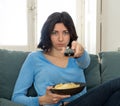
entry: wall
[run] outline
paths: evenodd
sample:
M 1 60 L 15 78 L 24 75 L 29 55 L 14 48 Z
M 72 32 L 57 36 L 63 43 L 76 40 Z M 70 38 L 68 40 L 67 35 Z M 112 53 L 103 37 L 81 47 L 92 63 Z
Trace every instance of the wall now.
M 101 34 L 101 51 L 113 51 L 118 50 L 118 47 L 120 50 L 120 0 L 102 0 L 102 11 L 101 9 L 102 15 L 101 13 L 102 17 L 101 16 L 102 20 L 102 25 L 101 29 L 102 27 Z

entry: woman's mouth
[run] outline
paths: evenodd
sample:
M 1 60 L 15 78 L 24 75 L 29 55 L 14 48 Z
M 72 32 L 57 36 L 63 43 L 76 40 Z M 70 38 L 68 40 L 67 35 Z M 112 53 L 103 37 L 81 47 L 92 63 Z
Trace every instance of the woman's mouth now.
M 65 47 L 65 45 L 63 44 L 57 44 L 58 47 Z

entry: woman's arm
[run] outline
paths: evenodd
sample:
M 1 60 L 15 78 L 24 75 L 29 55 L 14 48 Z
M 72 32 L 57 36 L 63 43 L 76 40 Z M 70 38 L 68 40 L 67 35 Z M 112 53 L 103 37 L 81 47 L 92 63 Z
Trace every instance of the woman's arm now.
M 83 54 L 78 58 L 76 58 L 77 60 L 78 65 L 82 68 L 84 69 L 88 67 L 90 63 L 90 57 L 86 50 L 84 50 Z
M 83 48 L 83 46 L 76 41 L 73 41 L 72 43 L 72 47 L 71 47 L 74 51 L 74 56 L 77 60 L 78 65 L 82 68 L 84 69 L 87 68 L 90 63 L 90 57 L 86 50 Z
M 39 104 L 38 97 L 28 97 L 26 96 L 28 89 L 32 84 L 34 80 L 34 66 L 32 60 L 33 60 L 32 57 L 33 59 L 32 55 L 29 54 L 24 63 L 20 71 L 20 73 L 16 82 L 14 90 L 12 97 L 12 101 L 23 104 L 29 106 L 39 106 Z

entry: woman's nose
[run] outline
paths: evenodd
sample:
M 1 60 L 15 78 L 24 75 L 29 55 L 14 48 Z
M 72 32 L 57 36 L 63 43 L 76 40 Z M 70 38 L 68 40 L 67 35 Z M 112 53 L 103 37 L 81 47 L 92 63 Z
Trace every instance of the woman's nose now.
M 59 34 L 58 40 L 61 41 L 63 41 L 63 35 L 61 34 Z

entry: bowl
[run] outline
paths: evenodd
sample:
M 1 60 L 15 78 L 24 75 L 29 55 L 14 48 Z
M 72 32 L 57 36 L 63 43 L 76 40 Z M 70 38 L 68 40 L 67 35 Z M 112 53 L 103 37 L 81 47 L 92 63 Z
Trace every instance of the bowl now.
M 80 86 L 72 88 L 62 89 L 55 89 L 55 85 L 56 86 L 55 84 L 51 90 L 51 92 L 56 94 L 63 95 L 71 95 L 71 96 L 81 92 L 84 88 L 86 85 L 85 83 L 81 82 L 77 83 L 79 82 L 73 82 L 78 85 L 79 83 Z

